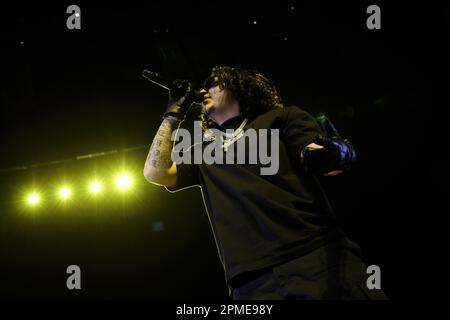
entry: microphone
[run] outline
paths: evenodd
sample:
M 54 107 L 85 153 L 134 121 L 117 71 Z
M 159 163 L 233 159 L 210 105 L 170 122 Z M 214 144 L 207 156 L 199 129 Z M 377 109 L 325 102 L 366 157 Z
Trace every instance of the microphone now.
M 173 83 L 170 82 L 163 78 L 159 73 L 150 71 L 146 69 L 144 69 L 141 75 L 153 83 L 169 91 L 170 91 L 173 86 Z
M 173 93 L 174 92 L 179 91 L 179 87 L 175 84 L 176 81 L 171 82 L 161 76 L 159 73 L 144 69 L 142 73 L 142 76 L 149 80 L 151 82 Z M 198 90 L 193 90 L 194 95 L 193 97 L 193 101 L 197 103 L 201 103 L 204 99 L 204 95 Z M 186 80 L 182 80 L 180 81 L 184 81 Z

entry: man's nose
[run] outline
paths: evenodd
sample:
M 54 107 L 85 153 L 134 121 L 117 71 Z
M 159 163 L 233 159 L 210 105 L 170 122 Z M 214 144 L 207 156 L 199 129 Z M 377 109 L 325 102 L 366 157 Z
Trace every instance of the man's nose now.
M 200 94 L 202 94 L 204 98 L 204 99 L 209 98 L 210 98 L 210 96 L 209 92 L 202 88 L 200 91 Z

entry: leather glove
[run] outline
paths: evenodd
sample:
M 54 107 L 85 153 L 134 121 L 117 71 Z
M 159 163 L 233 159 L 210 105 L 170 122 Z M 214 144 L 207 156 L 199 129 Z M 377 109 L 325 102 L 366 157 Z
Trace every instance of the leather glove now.
M 313 142 L 324 147 L 320 149 L 311 149 L 306 147 L 302 150 L 301 155 L 302 162 L 305 168 L 319 174 L 325 174 L 337 170 L 345 171 L 350 169 L 351 164 L 356 161 L 356 152 L 350 141 L 342 138 L 330 120 L 323 114 L 319 114 L 316 118 L 324 134 L 315 138 Z
M 201 102 L 203 99 L 203 95 L 193 88 L 193 84 L 186 80 L 176 80 L 173 82 L 173 86 L 169 92 L 169 99 L 167 107 L 163 117 L 172 116 L 182 120 L 185 116 L 189 108 L 193 102 Z
M 323 136 L 319 136 L 314 139 L 314 143 L 322 146 L 325 148 L 317 149 L 309 149 L 307 146 L 302 152 L 303 164 L 307 169 L 320 174 L 325 174 L 337 170 L 345 171 L 350 169 L 351 164 L 356 160 L 356 154 L 352 145 L 348 139 L 343 139 L 336 136 L 331 138 Z

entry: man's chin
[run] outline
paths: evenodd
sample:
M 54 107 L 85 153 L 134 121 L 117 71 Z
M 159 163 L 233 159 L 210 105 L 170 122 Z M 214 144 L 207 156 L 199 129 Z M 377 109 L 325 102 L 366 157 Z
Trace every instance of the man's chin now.
M 204 109 L 205 113 L 209 114 L 213 114 L 215 112 L 215 108 L 214 105 L 207 105 L 203 107 L 205 108 Z

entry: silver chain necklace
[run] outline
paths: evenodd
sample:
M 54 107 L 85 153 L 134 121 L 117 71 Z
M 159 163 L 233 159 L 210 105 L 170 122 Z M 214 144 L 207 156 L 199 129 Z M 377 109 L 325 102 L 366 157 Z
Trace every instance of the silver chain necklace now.
M 226 153 L 228 151 L 228 147 L 239 139 L 244 135 L 244 130 L 243 130 L 248 120 L 246 117 L 241 124 L 233 133 L 229 133 L 220 131 L 220 137 L 222 141 L 222 147 Z M 211 138 L 209 139 L 215 140 L 215 137 L 209 129 L 205 132 L 205 136 Z

